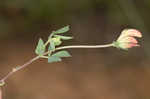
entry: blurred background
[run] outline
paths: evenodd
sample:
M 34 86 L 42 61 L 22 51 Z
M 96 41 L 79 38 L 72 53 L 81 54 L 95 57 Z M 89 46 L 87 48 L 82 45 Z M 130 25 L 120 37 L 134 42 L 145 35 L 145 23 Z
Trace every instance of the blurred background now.
M 150 14 L 150 0 L 0 0 L 0 74 L 0 78 L 4 77 L 13 67 L 23 64 L 35 56 L 34 50 L 39 38 L 42 37 L 45 42 L 52 30 L 58 29 L 67 25 L 71 25 L 71 30 L 67 35 L 73 35 L 75 39 L 63 43 L 63 45 L 82 44 L 105 44 L 110 43 L 118 37 L 122 29 L 127 28 L 135 28 L 141 31 L 144 37 L 140 41 L 141 48 L 133 48 L 128 51 L 124 51 L 113 48 L 97 49 L 68 49 L 72 56 L 71 58 L 65 58 L 62 62 L 49 64 L 48 65 L 47 60 L 43 59 L 38 60 L 23 70 L 16 73 L 7 80 L 7 84 L 3 88 L 3 93 L 4 99 L 76 99 L 150 99 L 150 44 L 149 46 L 150 38 L 150 24 L 149 20 Z

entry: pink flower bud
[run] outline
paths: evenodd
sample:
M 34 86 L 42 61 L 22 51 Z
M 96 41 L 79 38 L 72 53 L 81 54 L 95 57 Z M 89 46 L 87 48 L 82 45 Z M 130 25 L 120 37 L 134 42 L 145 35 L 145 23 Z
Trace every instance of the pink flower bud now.
M 125 37 L 123 38 L 119 41 L 118 39 L 119 42 L 123 42 L 124 44 L 124 42 L 128 43 L 132 42 L 133 43 L 138 43 L 138 41 L 133 37 Z
M 138 44 L 134 43 L 120 43 L 119 46 L 121 49 L 125 49 L 128 50 L 126 49 L 134 47 L 139 46 Z
M 133 29 L 124 29 L 121 33 L 121 34 L 118 39 L 119 40 L 120 40 L 125 37 L 137 37 L 141 38 L 142 36 L 141 32 L 137 31 L 139 30 Z
M 141 38 L 142 36 L 141 32 L 137 31 L 139 30 L 133 29 L 126 29 L 122 31 L 120 36 L 119 37 L 115 43 L 114 41 L 114 47 L 117 47 L 118 48 L 127 50 L 129 48 L 135 47 L 140 45 L 136 44 L 139 42 L 134 38 L 137 37 Z

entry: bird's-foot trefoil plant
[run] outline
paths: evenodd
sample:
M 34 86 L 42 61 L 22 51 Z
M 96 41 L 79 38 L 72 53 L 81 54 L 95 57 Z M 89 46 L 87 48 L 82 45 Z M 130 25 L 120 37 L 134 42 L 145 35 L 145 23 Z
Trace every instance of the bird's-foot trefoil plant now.
M 35 52 L 37 56 L 30 60 L 24 64 L 13 68 L 12 69 L 9 73 L 0 80 L 0 86 L 6 85 L 5 84 L 6 80 L 12 75 L 16 72 L 24 68 L 36 60 L 40 59 L 38 58 L 43 58 L 48 59 L 48 63 L 57 62 L 61 61 L 63 57 L 71 57 L 71 56 L 67 50 L 67 49 L 84 48 L 100 48 L 115 47 L 119 49 L 128 50 L 130 48 L 137 46 L 139 46 L 138 41 L 134 38 L 137 37 L 141 38 L 142 36 L 141 32 L 135 29 L 124 29 L 121 33 L 117 40 L 116 40 L 109 44 L 101 45 L 77 45 L 61 46 L 63 41 L 64 40 L 68 40 L 73 39 L 73 37 L 67 36 L 65 36 L 65 32 L 66 34 L 69 30 L 70 29 L 69 26 L 66 26 L 62 28 L 52 32 L 48 38 L 49 39 L 45 42 L 40 38 L 36 47 Z M 0 89 L 0 95 L 2 94 Z M 0 99 L 2 99 L 1 97 Z

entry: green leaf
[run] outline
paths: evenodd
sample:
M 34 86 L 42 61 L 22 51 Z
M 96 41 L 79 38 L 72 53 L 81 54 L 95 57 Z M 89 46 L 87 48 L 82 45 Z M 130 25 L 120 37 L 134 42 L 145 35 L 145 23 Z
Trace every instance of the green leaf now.
M 35 51 L 36 54 L 41 55 L 45 52 L 45 48 L 43 40 L 40 38 Z
M 73 39 L 73 37 L 67 36 L 55 35 L 54 36 L 54 37 L 58 37 L 63 40 L 68 40 Z
M 71 57 L 71 55 L 67 52 L 69 51 L 60 51 L 55 53 L 51 56 L 60 57 Z
M 61 60 L 61 58 L 59 57 L 53 56 L 49 56 L 48 59 L 48 63 L 56 62 L 60 62 Z
M 69 26 L 66 26 L 62 28 L 52 32 L 54 34 L 59 34 L 64 33 L 68 31 L 69 31 Z
M 55 44 L 53 40 L 50 40 L 50 44 L 48 48 L 48 51 L 54 51 L 55 49 Z

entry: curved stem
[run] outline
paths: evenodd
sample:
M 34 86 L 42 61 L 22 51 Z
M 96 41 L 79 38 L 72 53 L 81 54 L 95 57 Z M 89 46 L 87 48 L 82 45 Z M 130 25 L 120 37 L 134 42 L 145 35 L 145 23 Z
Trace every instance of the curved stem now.
M 30 60 L 24 64 L 20 66 L 13 68 L 5 77 L 0 80 L 1 83 L 4 83 L 6 79 L 7 79 L 16 72 L 24 68 L 30 64 L 34 61 L 40 58 L 40 56 L 36 56 L 36 57 Z
M 36 57 L 30 60 L 24 64 L 20 66 L 13 68 L 12 71 L 9 72 L 5 77 L 0 80 L 0 83 L 4 83 L 5 81 L 6 80 L 12 75 L 16 72 L 26 67 L 33 62 L 41 57 L 48 58 L 44 56 L 45 55 L 49 54 L 50 53 L 52 52 L 50 51 L 48 51 L 43 54 L 43 56 L 36 56 Z M 60 50 L 66 49 L 77 48 L 103 48 L 110 47 L 114 46 L 113 42 L 112 44 L 100 45 L 77 45 L 65 46 L 56 48 L 55 51 Z

